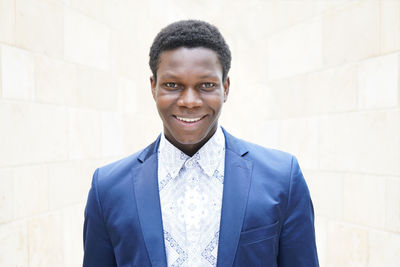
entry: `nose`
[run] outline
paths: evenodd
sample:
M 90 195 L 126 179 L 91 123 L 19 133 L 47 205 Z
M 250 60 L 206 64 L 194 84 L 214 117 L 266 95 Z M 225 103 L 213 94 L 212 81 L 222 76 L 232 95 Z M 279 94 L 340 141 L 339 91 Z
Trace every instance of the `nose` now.
M 200 95 L 198 91 L 195 89 L 191 87 L 187 87 L 189 88 L 185 88 L 181 93 L 177 102 L 178 106 L 190 108 L 200 107 L 202 104 L 202 100 Z

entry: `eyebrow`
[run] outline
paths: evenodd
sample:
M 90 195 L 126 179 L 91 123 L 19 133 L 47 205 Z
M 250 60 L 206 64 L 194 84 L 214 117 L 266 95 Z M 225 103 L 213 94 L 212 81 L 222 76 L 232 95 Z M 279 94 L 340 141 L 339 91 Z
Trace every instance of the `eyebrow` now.
M 170 79 L 175 80 L 179 80 L 179 76 L 174 75 L 174 74 L 167 73 L 165 74 L 161 76 L 160 75 L 160 79 L 166 80 Z
M 212 74 L 208 75 L 204 75 L 200 77 L 200 79 L 204 79 L 209 78 L 218 79 L 218 76 L 214 75 L 210 75 Z
M 161 76 L 160 77 L 160 78 L 169 79 L 178 79 L 179 77 L 172 74 L 167 74 L 169 73 L 165 74 Z
M 180 77 L 173 74 L 167 74 L 169 73 L 165 74 L 161 76 L 160 77 L 160 78 L 167 79 L 179 79 Z M 210 78 L 214 79 L 218 79 L 218 76 L 210 74 L 206 74 L 206 75 L 201 76 L 198 78 L 203 79 Z

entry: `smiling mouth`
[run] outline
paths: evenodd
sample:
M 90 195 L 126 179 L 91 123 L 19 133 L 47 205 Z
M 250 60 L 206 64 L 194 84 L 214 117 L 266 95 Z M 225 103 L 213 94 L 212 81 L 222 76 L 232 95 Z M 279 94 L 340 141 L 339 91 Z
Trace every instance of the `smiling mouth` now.
M 186 118 L 177 116 L 173 116 L 177 119 L 183 122 L 190 123 L 194 123 L 199 121 L 203 118 L 205 117 L 203 116 L 204 117 L 190 118 Z

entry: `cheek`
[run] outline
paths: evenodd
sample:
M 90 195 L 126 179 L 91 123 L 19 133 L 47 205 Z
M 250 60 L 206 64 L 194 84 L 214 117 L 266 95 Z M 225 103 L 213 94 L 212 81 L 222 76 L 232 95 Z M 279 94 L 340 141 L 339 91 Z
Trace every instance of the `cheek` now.
M 156 102 L 155 100 L 157 107 L 157 108 L 161 109 L 165 109 L 165 108 L 168 104 L 168 99 L 165 95 L 161 95 L 160 97 L 160 95 L 156 97 Z
M 217 111 L 221 109 L 224 102 L 223 98 L 221 97 L 217 97 L 219 98 L 215 98 L 209 99 L 207 100 L 208 106 L 212 108 L 213 110 Z
M 156 106 L 161 117 L 166 117 L 168 116 L 168 112 L 171 106 L 171 101 L 167 101 L 167 99 L 163 98 L 158 98 L 156 101 Z

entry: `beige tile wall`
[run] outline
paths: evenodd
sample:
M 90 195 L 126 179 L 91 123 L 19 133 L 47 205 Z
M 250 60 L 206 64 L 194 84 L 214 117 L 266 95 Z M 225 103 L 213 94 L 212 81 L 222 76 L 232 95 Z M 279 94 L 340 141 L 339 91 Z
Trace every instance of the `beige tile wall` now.
M 322 267 L 391 267 L 400 266 L 400 0 L 308 0 L 194 1 L 172 0 L 168 1 L 62 0 L 0 0 L 0 266 L 80 266 L 82 258 L 82 237 L 83 211 L 93 171 L 97 167 L 134 152 L 152 141 L 160 131 L 161 125 L 150 93 L 148 59 L 148 51 L 153 38 L 160 28 L 173 21 L 189 18 L 205 19 L 220 27 L 233 52 L 230 95 L 221 118 L 221 124 L 238 136 L 263 145 L 292 152 L 298 157 L 308 182 L 315 206 L 318 249 Z

